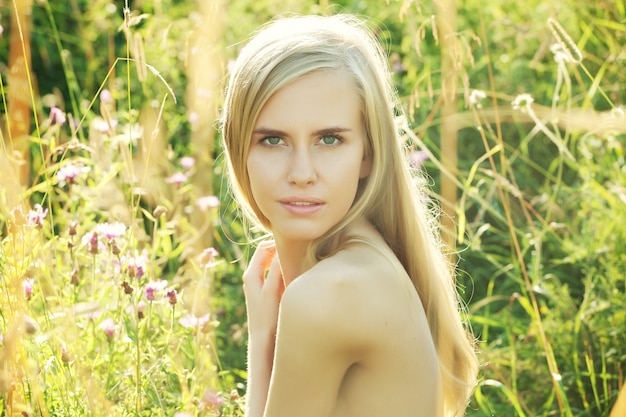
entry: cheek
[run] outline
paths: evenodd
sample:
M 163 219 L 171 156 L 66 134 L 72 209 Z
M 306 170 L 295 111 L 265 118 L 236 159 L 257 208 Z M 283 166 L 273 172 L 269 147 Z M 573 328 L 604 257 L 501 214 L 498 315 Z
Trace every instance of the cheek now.
M 267 217 L 267 198 L 269 197 L 270 185 L 268 180 L 263 174 L 264 170 L 259 165 L 256 161 L 248 159 L 247 167 L 248 171 L 248 178 L 247 189 L 245 192 L 248 203 L 255 215 L 262 225 L 269 230 L 272 228 Z
M 344 166 L 342 168 L 341 172 L 337 172 L 334 177 L 342 179 L 341 181 L 337 180 L 337 186 L 341 188 L 342 192 L 345 196 L 345 199 L 354 199 L 357 193 L 362 178 L 363 168 L 361 161 L 351 160 L 353 161 L 344 161 Z
M 248 169 L 248 184 L 253 198 L 256 198 L 257 190 L 259 183 L 263 183 L 260 180 L 259 175 L 255 165 L 253 164 L 248 163 L 247 167 Z
M 255 157 L 252 155 L 248 158 L 247 165 L 249 186 L 252 196 L 257 203 L 267 194 L 267 190 L 272 187 L 273 182 L 272 177 L 275 171 L 264 158 Z
M 256 158 L 254 154 L 250 154 L 248 157 L 246 166 L 250 183 L 252 184 L 256 182 L 260 176 L 262 176 L 265 170 L 263 168 L 262 159 L 257 157 Z

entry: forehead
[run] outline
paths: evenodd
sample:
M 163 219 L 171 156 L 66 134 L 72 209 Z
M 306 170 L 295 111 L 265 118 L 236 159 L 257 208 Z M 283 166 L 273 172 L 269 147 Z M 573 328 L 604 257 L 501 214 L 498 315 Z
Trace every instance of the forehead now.
M 355 123 L 361 120 L 361 102 L 354 80 L 346 70 L 320 70 L 301 77 L 287 84 L 276 91 L 263 106 L 257 119 L 256 126 L 263 125 L 268 123 L 295 124 L 302 123 L 306 121 L 330 124 Z

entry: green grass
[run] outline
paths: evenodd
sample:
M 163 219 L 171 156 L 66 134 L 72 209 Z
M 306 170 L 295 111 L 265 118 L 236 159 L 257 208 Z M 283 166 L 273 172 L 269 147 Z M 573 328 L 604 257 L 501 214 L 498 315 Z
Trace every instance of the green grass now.
M 33 7 L 33 72 L 26 82 L 32 101 L 29 181 L 16 198 L 6 168 L 0 175 L 0 416 L 25 411 L 28 415 L 203 416 L 241 416 L 245 379 L 246 323 L 240 275 L 249 248 L 243 225 L 227 192 L 214 124 L 228 61 L 236 55 L 239 42 L 260 23 L 279 11 L 314 12 L 320 9 L 316 2 L 240 1 L 218 12 L 217 2 L 193 13 L 193 6 L 165 0 L 146 1 L 125 20 L 121 5 L 114 10 L 104 1 L 77 1 L 70 14 L 63 4 L 44 2 Z M 624 381 L 626 362 L 626 223 L 626 183 L 623 50 L 626 16 L 622 3 L 582 4 L 571 2 L 524 4 L 509 2 L 498 5 L 467 2 L 457 9 L 458 81 L 458 198 L 456 210 L 459 291 L 468 302 L 470 322 L 477 338 L 482 366 L 479 385 L 467 411 L 468 416 L 608 416 Z M 335 8 L 371 16 L 397 66 L 394 78 L 416 135 L 414 146 L 430 152 L 424 167 L 433 179 L 433 198 L 439 198 L 443 158 L 441 104 L 440 40 L 432 31 L 435 5 L 393 1 L 335 2 Z M 2 162 L 12 161 L 12 149 L 24 138 L 13 137 L 7 119 L 7 92 L 15 78 L 2 70 Z M 0 6 L 0 63 L 8 64 L 10 4 Z M 52 122 L 51 105 L 61 109 L 66 123 Z

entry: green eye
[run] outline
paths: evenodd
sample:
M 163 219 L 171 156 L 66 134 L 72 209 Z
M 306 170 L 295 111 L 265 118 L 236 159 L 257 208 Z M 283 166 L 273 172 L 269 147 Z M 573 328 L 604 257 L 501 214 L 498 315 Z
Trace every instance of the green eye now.
M 279 145 L 282 143 L 282 139 L 278 137 L 267 137 L 263 139 L 263 142 L 269 145 L 274 146 Z
M 324 145 L 335 145 L 339 144 L 340 140 L 341 139 L 336 136 L 330 135 L 326 136 L 324 136 L 320 138 L 320 143 L 322 143 Z

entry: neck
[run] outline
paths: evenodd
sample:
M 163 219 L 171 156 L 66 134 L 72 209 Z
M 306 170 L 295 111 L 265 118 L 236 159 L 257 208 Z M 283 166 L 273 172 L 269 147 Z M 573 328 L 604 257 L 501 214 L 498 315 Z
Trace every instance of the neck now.
M 306 253 L 308 246 L 308 242 L 302 242 L 282 241 L 275 237 L 276 247 L 279 258 L 285 286 L 287 286 L 295 279 L 313 266 L 306 258 Z

